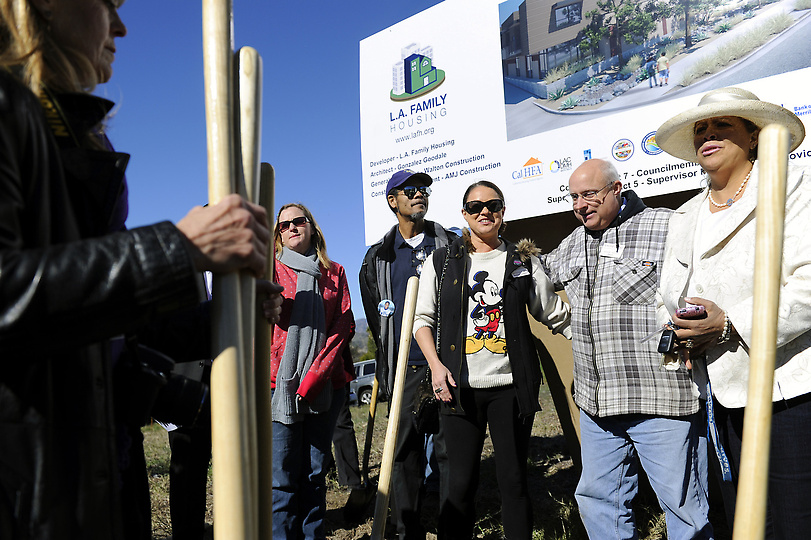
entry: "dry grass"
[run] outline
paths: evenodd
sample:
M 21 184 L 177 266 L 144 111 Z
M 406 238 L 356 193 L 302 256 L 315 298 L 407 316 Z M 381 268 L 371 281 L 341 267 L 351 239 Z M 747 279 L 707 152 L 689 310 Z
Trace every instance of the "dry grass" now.
M 143 428 L 145 453 L 151 496 L 153 540 L 170 539 L 172 534 L 169 501 L 169 478 L 170 452 L 166 430 L 158 425 L 154 425 Z M 213 524 L 213 518 L 212 477 L 210 467 L 209 469 L 207 486 L 208 490 L 206 517 L 206 523 Z
M 152 510 L 152 520 L 153 538 L 158 539 L 170 538 L 171 534 L 171 523 L 169 515 L 169 462 L 170 454 L 167 435 L 164 429 L 156 424 L 143 428 L 145 453 L 150 487 Z
M 586 540 L 587 536 L 580 521 L 574 498 L 574 492 L 579 474 L 570 457 L 547 387 L 543 387 L 541 401 L 546 410 L 536 415 L 529 451 L 528 476 L 533 502 L 535 528 L 532 540 Z M 168 496 L 169 450 L 166 433 L 158 425 L 144 429 L 152 502 L 154 539 L 166 539 L 171 537 Z M 476 537 L 485 540 L 501 540 L 503 533 L 500 521 L 500 499 L 496 479 L 492 445 L 488 437 L 483 451 L 480 484 L 477 497 L 477 510 Z M 341 510 L 350 491 L 337 484 L 333 473 L 328 478 L 328 507 L 326 523 L 328 537 L 337 540 L 353 540 L 368 539 L 371 531 L 373 503 L 361 523 L 349 524 L 344 521 Z M 637 518 L 640 528 L 640 539 L 657 540 L 665 538 L 664 518 L 653 497 L 648 496 L 637 503 Z M 370 476 L 375 482 L 378 474 L 386 426 L 386 405 L 382 404 L 378 411 L 370 462 Z M 359 446 L 362 450 L 367 410 L 353 407 L 353 414 Z M 426 508 L 423 519 L 428 531 L 428 540 L 436 539 L 435 518 L 436 508 Z M 209 472 L 209 497 L 207 522 L 212 524 L 211 476 Z M 390 526 L 386 537 L 395 536 Z

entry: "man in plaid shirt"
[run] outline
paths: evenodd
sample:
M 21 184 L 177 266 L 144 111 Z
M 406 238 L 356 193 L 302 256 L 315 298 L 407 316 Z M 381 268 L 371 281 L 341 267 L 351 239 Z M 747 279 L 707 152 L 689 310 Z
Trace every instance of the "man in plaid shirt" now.
M 633 191 L 622 191 L 622 183 L 613 164 L 593 158 L 576 169 L 568 182 L 575 215 L 582 225 L 561 242 L 557 249 L 541 257 L 545 271 L 558 290 L 565 289 L 571 304 L 574 366 L 574 400 L 580 408 L 581 450 L 583 469 L 575 494 L 584 524 L 591 539 L 637 538 L 632 501 L 638 489 L 637 457 L 647 474 L 665 513 L 669 540 L 714 537 L 708 520 L 706 434 L 704 420 L 687 368 L 666 369 L 657 350 L 658 339 L 641 340 L 656 330 L 655 299 L 671 210 L 648 208 Z

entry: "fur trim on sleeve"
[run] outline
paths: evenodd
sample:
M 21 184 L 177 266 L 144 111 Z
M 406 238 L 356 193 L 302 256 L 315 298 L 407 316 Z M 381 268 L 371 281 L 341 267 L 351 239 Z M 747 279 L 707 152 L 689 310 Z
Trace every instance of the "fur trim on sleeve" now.
M 538 256 L 541 250 L 538 248 L 532 240 L 525 238 L 518 241 L 516 245 L 516 250 L 520 257 L 522 261 L 526 262 L 530 256 Z

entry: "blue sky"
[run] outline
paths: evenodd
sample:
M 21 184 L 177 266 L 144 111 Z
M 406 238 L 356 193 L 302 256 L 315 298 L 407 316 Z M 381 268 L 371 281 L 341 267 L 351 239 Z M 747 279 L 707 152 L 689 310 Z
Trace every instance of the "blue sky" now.
M 262 160 L 271 163 L 276 169 L 276 203 L 301 202 L 309 207 L 324 231 L 330 257 L 346 267 L 356 317 L 363 318 L 357 276 L 364 252 L 359 115 L 359 41 L 440 2 L 424 0 L 410 0 L 406 2 L 355 0 L 351 2 L 273 2 L 266 0 L 239 0 L 234 2 L 234 32 L 236 48 L 248 45 L 257 49 L 264 61 Z M 178 222 L 193 205 L 207 203 L 207 172 L 202 47 L 202 2 L 196 1 L 165 0 L 161 2 L 130 0 L 119 10 L 129 34 L 118 41 L 113 80 L 96 91 L 119 105 L 107 131 L 118 150 L 132 154 L 127 174 L 131 193 L 129 228 L 165 220 Z
M 524 2 L 524 0 L 507 0 L 499 4 L 499 22 L 503 23 L 506 18 L 514 12 L 518 10 L 520 4 Z

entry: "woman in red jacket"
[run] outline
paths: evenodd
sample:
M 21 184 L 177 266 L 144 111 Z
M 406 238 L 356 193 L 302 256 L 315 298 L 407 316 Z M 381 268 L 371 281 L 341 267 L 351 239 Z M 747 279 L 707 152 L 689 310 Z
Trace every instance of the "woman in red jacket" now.
M 343 267 L 328 258 L 323 234 L 309 210 L 301 204 L 287 204 L 280 209 L 274 229 L 276 257 L 274 277 L 285 287 L 281 318 L 275 327 L 271 358 L 271 370 L 273 430 L 273 537 L 281 538 L 325 539 L 323 520 L 326 509 L 325 465 L 330 455 L 333 428 L 344 397 L 342 390 L 347 381 L 341 358 L 342 349 L 348 344 L 353 320 L 347 281 Z

